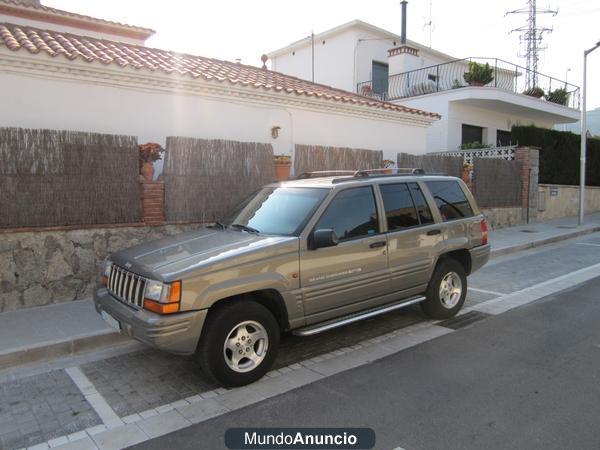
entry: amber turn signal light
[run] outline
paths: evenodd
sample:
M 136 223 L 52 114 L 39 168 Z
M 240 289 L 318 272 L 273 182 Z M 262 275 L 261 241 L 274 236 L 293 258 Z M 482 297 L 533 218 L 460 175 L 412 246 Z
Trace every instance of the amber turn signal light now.
M 181 296 L 181 281 L 175 281 L 168 285 L 169 290 L 166 298 L 166 302 L 159 302 L 146 298 L 144 300 L 144 309 L 160 314 L 170 314 L 179 312 Z
M 180 306 L 179 302 L 175 303 L 162 303 L 156 302 L 152 300 L 144 299 L 144 309 L 154 312 L 158 314 L 170 314 L 174 313 L 179 312 L 179 308 Z
M 172 283 L 171 282 L 169 291 L 168 302 L 171 303 L 180 302 L 181 298 L 181 281 L 176 281 Z

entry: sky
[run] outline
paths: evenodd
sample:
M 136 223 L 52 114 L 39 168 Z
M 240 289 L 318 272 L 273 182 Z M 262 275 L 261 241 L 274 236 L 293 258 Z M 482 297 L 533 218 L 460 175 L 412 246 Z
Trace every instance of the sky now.
M 399 0 L 175 0 L 41 0 L 44 5 L 105 19 L 152 28 L 158 32 L 146 42 L 148 46 L 234 61 L 239 57 L 244 64 L 261 65 L 260 58 L 261 54 L 283 47 L 314 32 L 318 33 L 355 19 L 360 19 L 400 35 L 401 13 Z M 430 41 L 429 29 L 423 26 L 430 18 L 430 2 L 433 27 L 430 45 L 435 49 L 459 58 L 472 56 L 498 58 L 525 66 L 517 33 L 510 33 L 511 29 L 526 25 L 526 14 L 504 16 L 507 11 L 518 9 L 526 5 L 524 0 L 408 0 L 407 38 L 428 45 Z M 537 23 L 554 30 L 545 37 L 546 50 L 541 53 L 539 72 L 581 86 L 583 70 L 583 51 L 594 46 L 600 39 L 600 0 L 537 0 L 538 8 L 558 9 L 558 15 L 540 15 Z M 588 56 L 587 110 L 600 107 L 600 48 Z

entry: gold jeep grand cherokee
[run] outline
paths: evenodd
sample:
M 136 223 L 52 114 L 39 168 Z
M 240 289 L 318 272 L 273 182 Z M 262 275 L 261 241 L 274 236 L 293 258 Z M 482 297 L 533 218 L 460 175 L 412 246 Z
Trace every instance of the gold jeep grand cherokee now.
M 290 330 L 299 335 L 309 335 L 416 303 L 432 318 L 447 318 L 455 315 L 463 305 L 467 290 L 467 276 L 484 265 L 490 257 L 486 222 L 467 187 L 458 178 L 427 174 L 416 168 L 409 173 L 388 175 L 375 171 L 304 173 L 295 180 L 267 185 L 246 200 L 225 219 L 207 228 L 143 244 L 112 254 L 106 259 L 94 297 L 97 311 L 122 333 L 157 348 L 183 355 L 196 354 L 205 373 L 226 386 L 246 385 L 262 377 L 272 365 L 277 355 L 281 332 Z

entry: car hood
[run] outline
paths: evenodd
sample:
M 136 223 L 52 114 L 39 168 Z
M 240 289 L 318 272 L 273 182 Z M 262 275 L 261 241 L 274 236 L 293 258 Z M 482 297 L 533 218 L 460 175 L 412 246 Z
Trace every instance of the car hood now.
M 209 270 L 217 264 L 226 260 L 237 260 L 241 263 L 248 259 L 249 255 L 255 254 L 259 255 L 266 247 L 275 254 L 281 251 L 290 251 L 289 245 L 284 245 L 297 242 L 298 238 L 292 237 L 253 234 L 241 231 L 209 229 L 201 229 L 147 242 L 112 254 L 109 259 L 114 263 L 142 276 L 165 281 L 170 281 L 188 273 Z M 297 245 L 291 248 L 297 249 Z

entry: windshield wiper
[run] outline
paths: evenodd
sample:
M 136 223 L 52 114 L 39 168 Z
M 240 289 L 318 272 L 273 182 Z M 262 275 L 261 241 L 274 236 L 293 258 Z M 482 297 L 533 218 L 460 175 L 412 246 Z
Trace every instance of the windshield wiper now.
M 247 232 L 256 233 L 258 234 L 259 232 L 260 231 L 256 229 L 243 224 L 233 223 L 235 224 L 231 224 L 230 227 L 235 228 L 239 228 Z
M 223 224 L 223 223 L 219 221 L 215 221 L 213 224 L 208 226 L 210 228 L 216 228 L 224 230 L 228 227 L 227 226 Z

